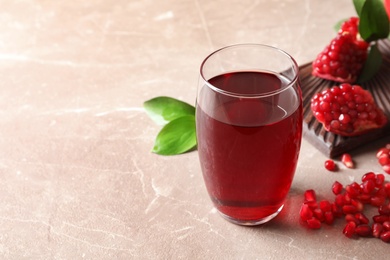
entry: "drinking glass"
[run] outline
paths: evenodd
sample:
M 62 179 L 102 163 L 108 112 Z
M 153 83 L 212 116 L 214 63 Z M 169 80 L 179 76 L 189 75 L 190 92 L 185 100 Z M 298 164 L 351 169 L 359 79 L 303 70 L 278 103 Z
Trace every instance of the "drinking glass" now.
M 205 185 L 212 202 L 220 214 L 229 221 L 242 225 L 256 225 L 264 223 L 275 217 L 282 209 L 293 180 L 301 144 L 302 130 L 302 102 L 297 63 L 289 54 L 275 47 L 257 44 L 240 44 L 226 47 L 212 53 L 201 64 L 196 106 L 196 127 L 199 157 Z

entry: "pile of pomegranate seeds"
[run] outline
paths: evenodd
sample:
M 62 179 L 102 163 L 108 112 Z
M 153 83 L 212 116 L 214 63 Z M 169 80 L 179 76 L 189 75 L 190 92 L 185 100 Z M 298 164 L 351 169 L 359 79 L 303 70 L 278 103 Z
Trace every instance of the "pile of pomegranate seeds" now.
M 378 151 L 376 156 L 377 156 L 379 164 L 381 165 L 383 169 L 386 173 L 390 174 L 390 143 L 384 147 L 382 148 Z
M 374 237 L 379 238 L 386 243 L 390 243 L 390 182 L 385 182 L 385 176 L 382 174 L 377 174 L 369 172 L 362 176 L 361 183 L 354 182 L 344 186 L 340 182 L 335 181 L 332 187 L 332 191 L 335 196 L 334 201 L 323 200 L 317 201 L 315 190 L 307 190 L 304 194 L 304 201 L 300 210 L 300 219 L 311 229 L 320 229 L 323 223 L 330 225 L 333 224 L 335 218 L 339 218 L 344 217 L 347 223 L 343 231 L 344 235 L 350 238 L 355 236 L 360 237 Z M 372 217 L 372 224 L 369 219 L 363 212 L 365 205 L 370 205 L 378 208 L 378 214 Z

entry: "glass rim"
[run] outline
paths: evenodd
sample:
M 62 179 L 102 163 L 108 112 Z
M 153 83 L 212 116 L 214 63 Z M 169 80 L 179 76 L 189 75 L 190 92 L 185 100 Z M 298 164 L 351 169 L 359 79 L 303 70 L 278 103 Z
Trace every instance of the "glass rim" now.
M 276 95 L 280 93 L 293 86 L 298 81 L 299 73 L 299 67 L 297 63 L 293 57 L 285 51 L 276 47 L 270 45 L 254 43 L 241 43 L 237 44 L 234 44 L 223 47 L 216 50 L 210 53 L 202 62 L 200 68 L 200 75 L 201 77 L 208 87 L 217 92 L 226 95 L 234 97 L 252 98 L 256 98 L 265 97 Z M 288 79 L 288 83 L 284 87 L 277 90 L 262 93 L 248 94 L 226 91 L 211 84 L 204 76 L 203 69 L 207 61 L 214 55 L 224 50 L 236 47 L 250 47 L 250 46 L 254 47 L 258 47 L 270 49 L 278 52 L 284 56 L 291 61 L 291 66 L 295 74 L 292 79 Z M 226 73 L 242 72 L 242 70 L 238 70 L 234 71 L 230 71 Z M 266 70 L 261 70 L 264 72 L 271 72 Z M 255 72 L 255 69 L 250 71 Z M 220 74 L 215 76 L 222 75 Z

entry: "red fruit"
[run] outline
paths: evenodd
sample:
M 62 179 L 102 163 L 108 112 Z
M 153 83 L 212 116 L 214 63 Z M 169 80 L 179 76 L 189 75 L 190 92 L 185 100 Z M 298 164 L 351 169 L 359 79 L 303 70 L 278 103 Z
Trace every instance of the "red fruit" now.
M 314 190 L 310 189 L 311 190 L 306 190 L 304 194 L 305 202 L 315 202 L 316 200 L 316 195 Z
M 356 224 L 356 223 L 351 221 L 347 223 L 343 230 L 343 234 L 349 238 L 350 238 L 355 234 Z
M 369 219 L 362 213 L 360 212 L 355 214 L 355 218 L 359 221 L 359 223 L 363 224 L 367 224 L 369 223 Z
M 345 154 L 342 155 L 341 160 L 344 165 L 348 168 L 354 168 L 354 162 L 353 164 L 352 158 L 350 154 L 345 153 Z
M 350 83 L 355 82 L 362 69 L 367 57 L 367 52 L 369 44 L 360 38 L 358 34 L 358 24 L 359 20 L 357 17 L 353 17 L 341 24 L 341 28 L 336 37 L 332 40 L 328 46 L 326 46 L 322 52 L 318 54 L 312 65 L 313 66 L 312 75 L 329 80 L 345 83 Z
M 379 238 L 383 230 L 383 227 L 381 223 L 374 223 L 372 226 L 372 235 L 377 238 Z
M 356 225 L 355 232 L 356 234 L 362 237 L 367 237 L 371 235 L 372 234 L 372 230 L 370 226 L 366 224 L 362 224 L 357 226 Z
M 389 221 L 389 217 L 385 215 L 377 215 L 373 216 L 373 221 L 376 223 L 381 223 L 381 224 L 387 221 Z
M 369 194 L 374 191 L 375 187 L 375 182 L 372 180 L 367 180 L 362 183 L 362 189 L 363 193 Z
M 302 204 L 300 211 L 300 217 L 303 221 L 307 221 L 309 219 L 313 217 L 313 213 L 312 211 L 307 204 Z
M 331 225 L 334 221 L 334 216 L 332 212 L 330 211 L 328 211 L 324 213 L 324 216 L 325 220 L 324 220 L 326 224 Z
M 324 164 L 325 168 L 330 171 L 335 171 L 336 169 L 336 165 L 334 161 L 330 159 L 328 160 L 326 160 Z
M 342 208 L 343 213 L 346 214 L 354 214 L 358 212 L 358 210 L 355 206 L 351 205 L 344 205 Z
M 382 223 L 384 231 L 385 230 L 386 231 L 390 231 L 390 221 L 386 221 Z
M 384 215 L 386 215 L 390 216 L 390 205 L 381 205 L 378 209 L 379 214 Z
M 388 243 L 390 242 L 390 231 L 385 231 L 387 232 L 382 232 L 380 236 L 380 239 L 385 242 Z
M 313 217 L 313 218 L 307 220 L 308 227 L 311 229 L 317 229 L 321 228 L 321 222 L 317 219 Z
M 314 95 L 311 100 L 311 110 L 318 121 L 323 124 L 324 128 L 328 131 L 343 136 L 357 136 L 368 132 L 371 130 L 382 127 L 387 123 L 387 119 L 384 113 L 376 104 L 371 94 L 366 90 L 357 85 L 352 85 L 346 83 L 332 87 Z M 360 106 L 365 109 L 361 111 Z
M 319 205 L 320 209 L 324 212 L 331 211 L 331 206 L 330 202 L 326 200 L 321 200 L 323 201 L 320 201 Z
M 364 174 L 361 179 L 363 182 L 367 180 L 370 180 L 375 181 L 376 179 L 376 174 L 373 172 L 369 172 L 365 174 Z
M 340 182 L 336 181 L 335 181 L 332 187 L 332 190 L 335 195 L 337 195 L 341 193 L 343 189 L 343 185 Z

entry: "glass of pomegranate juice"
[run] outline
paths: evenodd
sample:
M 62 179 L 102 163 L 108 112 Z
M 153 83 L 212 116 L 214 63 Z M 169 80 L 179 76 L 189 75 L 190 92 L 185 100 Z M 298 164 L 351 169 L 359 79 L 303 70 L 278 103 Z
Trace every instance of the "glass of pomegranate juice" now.
M 264 223 L 275 217 L 282 209 L 293 179 L 300 149 L 302 130 L 302 101 L 298 75 L 298 66 L 292 57 L 282 50 L 270 46 L 255 44 L 240 44 L 219 49 L 207 57 L 201 65 L 196 108 L 196 127 L 199 157 L 206 188 L 214 205 L 224 218 L 234 223 L 242 225 L 256 225 Z

